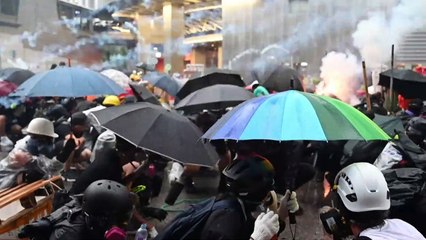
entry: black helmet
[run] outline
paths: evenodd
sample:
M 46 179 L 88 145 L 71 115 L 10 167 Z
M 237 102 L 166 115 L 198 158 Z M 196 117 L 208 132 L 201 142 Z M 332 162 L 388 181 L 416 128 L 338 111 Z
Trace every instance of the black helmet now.
M 67 118 L 69 114 L 68 113 L 66 109 L 62 105 L 58 104 L 55 105 L 47 111 L 46 116 L 49 120 L 54 121 L 55 121 L 62 117 Z
M 421 117 L 413 117 L 409 122 L 407 128 L 407 133 L 409 134 L 421 136 L 423 138 L 425 138 L 426 136 L 426 119 Z
M 273 190 L 274 180 L 274 169 L 271 163 L 265 158 L 258 156 L 250 156 L 243 158 L 238 158 L 228 165 L 223 171 L 223 173 L 226 177 L 227 187 L 229 191 L 236 194 L 244 201 L 255 204 L 260 204 L 262 200 L 266 197 L 269 191 Z
M 117 182 L 109 180 L 99 180 L 90 184 L 86 189 L 84 193 L 82 209 L 90 218 L 96 219 L 95 222 L 104 221 L 103 225 L 119 225 L 127 221 L 130 217 L 133 207 L 132 196 L 125 186 Z

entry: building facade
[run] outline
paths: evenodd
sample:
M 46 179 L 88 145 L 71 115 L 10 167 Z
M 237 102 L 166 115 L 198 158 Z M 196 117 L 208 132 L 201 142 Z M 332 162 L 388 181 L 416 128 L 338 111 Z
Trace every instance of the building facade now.
M 223 61 L 226 66 L 249 72 L 255 59 L 264 54 L 270 57 L 278 58 L 285 64 L 293 67 L 303 62 L 308 64 L 308 71 L 318 76 L 321 64 L 321 60 L 329 51 L 337 51 L 344 52 L 348 50 L 357 54 L 357 50 L 353 48 L 352 35 L 359 21 L 368 17 L 371 12 L 380 11 L 390 14 L 391 9 L 397 5 L 399 1 L 395 0 L 362 0 L 340 1 L 300 0 L 284 0 L 280 1 L 256 0 L 239 1 L 231 0 L 222 0 L 223 22 Z M 409 65 L 416 63 L 426 64 L 426 53 L 425 49 L 426 35 L 422 32 L 410 34 L 401 45 L 396 53 L 396 62 Z
M 92 3 L 84 2 L 78 5 L 73 4 L 68 1 L 56 0 L 0 0 L 0 36 L 2 40 L 0 44 L 0 68 L 11 67 L 27 68 L 36 71 L 48 69 L 53 64 L 61 61 L 75 65 L 92 66 L 96 68 L 108 67 L 117 63 L 121 66 L 127 66 L 126 58 L 136 45 L 137 37 L 129 31 L 121 31 L 113 28 L 121 28 L 125 21 L 104 20 L 93 16 L 93 10 L 81 5 L 88 4 L 96 7 L 96 4 L 104 4 L 100 0 Z

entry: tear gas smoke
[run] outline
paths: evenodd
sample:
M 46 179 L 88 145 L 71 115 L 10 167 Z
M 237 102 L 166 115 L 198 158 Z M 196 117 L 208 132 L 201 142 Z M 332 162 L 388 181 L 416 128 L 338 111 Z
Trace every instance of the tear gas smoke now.
M 322 84 L 317 88 L 317 93 L 324 95 L 335 95 L 341 100 L 348 103 L 355 105 L 359 103 L 359 101 L 355 95 L 354 89 L 359 89 L 361 82 L 358 77 L 361 71 L 361 66 L 360 68 L 359 62 L 356 56 L 349 52 L 344 53 L 334 52 L 334 51 L 329 53 L 322 59 L 321 74 L 320 76 L 323 80 Z
M 380 65 L 390 61 L 391 55 L 391 48 L 392 44 L 395 44 L 396 52 L 405 35 L 420 29 L 423 29 L 426 25 L 426 19 L 424 16 L 424 11 L 426 8 L 426 1 L 422 0 L 401 0 L 399 4 L 393 8 L 389 14 L 383 12 L 376 12 L 370 13 L 369 18 L 361 21 L 358 24 L 356 30 L 352 35 L 353 39 L 353 44 L 359 51 L 362 57 L 370 67 L 380 67 Z

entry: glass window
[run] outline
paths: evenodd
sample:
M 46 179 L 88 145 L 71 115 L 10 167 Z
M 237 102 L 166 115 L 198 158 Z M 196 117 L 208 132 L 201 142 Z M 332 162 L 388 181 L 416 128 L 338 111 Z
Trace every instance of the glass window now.
M 0 13 L 6 15 L 17 16 L 18 14 L 19 8 L 19 4 L 20 0 L 0 0 Z

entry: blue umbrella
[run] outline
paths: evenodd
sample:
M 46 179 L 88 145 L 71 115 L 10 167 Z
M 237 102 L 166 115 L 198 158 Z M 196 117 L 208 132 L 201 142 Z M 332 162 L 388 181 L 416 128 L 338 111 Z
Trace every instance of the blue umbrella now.
M 9 96 L 41 97 L 49 96 L 68 97 L 80 97 L 92 95 L 120 95 L 126 91 L 118 85 L 112 80 L 101 74 L 84 68 L 76 67 L 59 67 L 42 73 L 39 73 L 35 75 L 26 81 L 15 90 L 16 91 Z
M 145 80 L 149 82 L 156 87 L 157 87 L 165 91 L 169 94 L 173 96 L 176 96 L 176 94 L 179 90 L 181 88 L 181 84 L 176 80 L 165 74 L 160 73 L 156 72 L 150 72 L 143 76 L 143 80 Z

